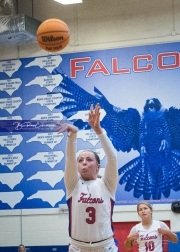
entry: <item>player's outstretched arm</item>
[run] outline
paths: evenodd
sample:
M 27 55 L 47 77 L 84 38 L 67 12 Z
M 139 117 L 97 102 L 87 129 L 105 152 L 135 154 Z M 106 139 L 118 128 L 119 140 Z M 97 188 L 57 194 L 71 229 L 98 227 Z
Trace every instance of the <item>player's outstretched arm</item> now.
M 113 196 L 116 190 L 118 181 L 117 162 L 117 155 L 116 151 L 113 146 L 112 143 L 105 133 L 103 133 L 103 130 L 100 124 L 100 105 L 98 104 L 96 104 L 95 109 L 91 104 L 88 121 L 90 125 L 94 130 L 98 136 L 104 151 L 106 155 L 106 165 L 104 174 L 103 179 L 109 192 L 110 192 Z
M 57 123 L 56 125 L 59 126 L 58 131 L 57 129 L 58 134 L 65 132 L 67 132 L 68 138 L 67 137 L 66 150 L 66 160 L 65 165 L 64 180 L 66 188 L 66 192 L 67 196 L 67 198 L 74 188 L 78 180 L 78 173 L 76 157 L 76 141 L 77 133 L 78 129 L 73 125 L 64 123 L 66 124 Z

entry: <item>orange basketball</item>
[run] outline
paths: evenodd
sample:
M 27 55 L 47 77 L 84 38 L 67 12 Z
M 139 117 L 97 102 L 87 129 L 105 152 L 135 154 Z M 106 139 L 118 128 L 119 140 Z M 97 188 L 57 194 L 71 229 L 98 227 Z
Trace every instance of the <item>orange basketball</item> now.
M 49 19 L 45 21 L 38 27 L 36 35 L 39 46 L 43 49 L 49 52 L 56 52 L 61 50 L 65 48 L 69 42 L 70 38 L 70 33 L 69 28 L 66 23 L 61 20 L 57 19 Z

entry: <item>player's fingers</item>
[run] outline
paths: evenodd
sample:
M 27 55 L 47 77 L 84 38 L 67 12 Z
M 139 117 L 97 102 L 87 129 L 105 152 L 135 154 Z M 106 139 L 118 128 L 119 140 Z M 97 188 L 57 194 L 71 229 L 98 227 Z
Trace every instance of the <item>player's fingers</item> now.
M 60 127 L 57 129 L 58 133 L 61 133 L 67 130 L 68 128 L 67 124 L 59 124 L 58 126 Z
M 99 103 L 97 103 L 95 109 L 95 113 L 98 113 L 100 109 Z
M 90 109 L 90 113 L 92 113 L 94 108 L 93 104 L 91 104 Z

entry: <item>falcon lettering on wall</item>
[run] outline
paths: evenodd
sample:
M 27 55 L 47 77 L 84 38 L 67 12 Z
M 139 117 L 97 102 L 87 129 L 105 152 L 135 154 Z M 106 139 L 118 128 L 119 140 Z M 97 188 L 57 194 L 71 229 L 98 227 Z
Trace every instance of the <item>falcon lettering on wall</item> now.
M 60 110 L 65 117 L 68 118 L 80 111 L 85 110 L 89 110 L 90 105 L 93 104 L 99 103 L 102 109 L 106 110 L 106 116 L 101 120 L 101 125 L 106 131 L 116 150 L 124 152 L 129 152 L 133 149 L 139 151 L 139 156 L 133 159 L 129 162 L 119 169 L 120 180 L 119 181 L 120 185 L 125 184 L 125 191 L 129 191 L 133 190 L 133 195 L 136 199 L 142 196 L 145 200 L 155 199 L 161 199 L 162 195 L 166 198 L 170 197 L 171 190 L 178 191 L 180 190 L 180 110 L 173 107 L 168 108 L 170 109 L 164 109 L 160 102 L 157 98 L 148 99 L 145 104 L 143 113 L 141 116 L 136 108 L 130 108 L 124 110 L 109 103 L 105 96 L 95 87 L 94 88 L 95 95 L 90 94 L 78 85 L 64 74 L 62 74 L 63 79 L 58 88 L 63 96 L 63 100 L 56 108 Z M 88 129 L 90 128 L 88 124 L 79 119 L 72 122 L 80 129 Z

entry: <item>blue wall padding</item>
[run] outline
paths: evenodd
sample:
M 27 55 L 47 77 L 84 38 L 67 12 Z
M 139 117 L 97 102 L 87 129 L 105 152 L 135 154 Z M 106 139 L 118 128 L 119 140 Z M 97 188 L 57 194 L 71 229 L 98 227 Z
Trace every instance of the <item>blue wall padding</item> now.
M 178 243 L 176 243 L 168 242 L 168 252 L 180 252 L 180 232 L 176 232 L 177 236 L 178 234 L 178 239 L 179 239 Z

